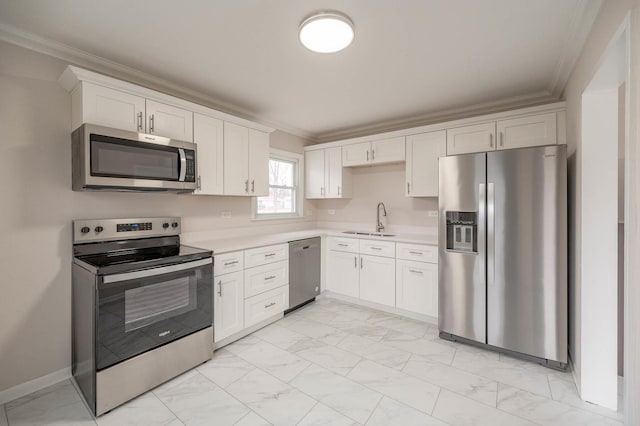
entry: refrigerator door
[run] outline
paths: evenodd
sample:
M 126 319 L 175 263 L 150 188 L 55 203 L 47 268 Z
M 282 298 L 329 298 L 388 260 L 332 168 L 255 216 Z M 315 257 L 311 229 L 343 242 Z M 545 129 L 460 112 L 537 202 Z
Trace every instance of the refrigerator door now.
M 485 211 L 486 153 L 481 153 L 439 158 L 439 330 L 448 333 L 486 344 L 486 294 L 485 271 Z
M 487 344 L 563 363 L 567 362 L 567 174 L 566 146 L 550 146 L 489 152 L 487 158 Z

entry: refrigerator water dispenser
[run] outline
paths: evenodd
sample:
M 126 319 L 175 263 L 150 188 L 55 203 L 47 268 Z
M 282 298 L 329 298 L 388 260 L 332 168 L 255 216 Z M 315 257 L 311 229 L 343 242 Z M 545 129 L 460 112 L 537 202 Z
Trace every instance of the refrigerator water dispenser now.
M 478 214 L 473 212 L 446 211 L 446 249 L 453 251 L 476 253 L 478 252 L 477 243 L 477 218 Z

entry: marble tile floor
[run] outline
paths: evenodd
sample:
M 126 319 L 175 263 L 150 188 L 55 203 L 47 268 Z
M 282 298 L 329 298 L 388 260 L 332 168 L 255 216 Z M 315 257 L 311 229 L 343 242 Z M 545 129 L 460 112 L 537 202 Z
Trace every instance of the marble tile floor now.
M 267 425 L 545 425 L 622 425 L 623 414 L 580 401 L 570 373 L 557 372 L 535 364 L 465 345 L 440 340 L 435 326 L 321 297 L 314 303 L 216 352 L 212 360 L 95 419 L 89 413 L 72 383 L 68 380 L 0 406 L 0 426 L 35 425 L 230 425 L 252 426 Z

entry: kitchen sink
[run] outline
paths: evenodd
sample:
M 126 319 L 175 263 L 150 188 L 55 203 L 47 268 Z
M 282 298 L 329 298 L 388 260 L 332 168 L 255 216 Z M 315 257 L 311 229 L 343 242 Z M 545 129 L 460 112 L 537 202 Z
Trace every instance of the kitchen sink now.
M 341 233 L 356 235 L 376 236 L 383 237 L 391 237 L 395 236 L 395 234 L 391 234 L 375 232 L 369 232 L 349 231 L 344 231 Z

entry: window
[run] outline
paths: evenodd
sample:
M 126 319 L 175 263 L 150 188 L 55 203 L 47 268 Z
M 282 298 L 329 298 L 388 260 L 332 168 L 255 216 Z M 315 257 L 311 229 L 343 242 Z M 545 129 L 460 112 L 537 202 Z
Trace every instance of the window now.
M 255 219 L 298 217 L 302 215 L 302 210 L 301 195 L 299 190 L 300 184 L 300 170 L 303 156 L 285 151 L 272 150 L 270 155 L 269 164 L 269 195 L 264 197 L 257 197 L 255 201 Z

